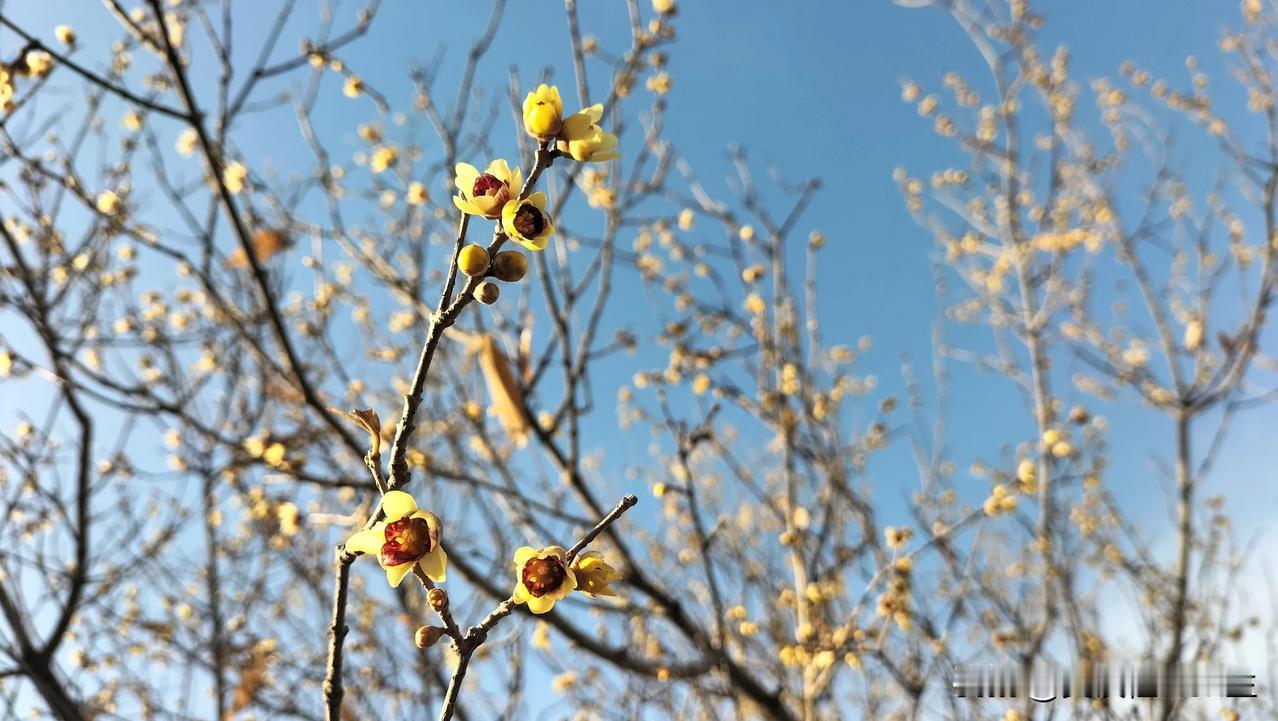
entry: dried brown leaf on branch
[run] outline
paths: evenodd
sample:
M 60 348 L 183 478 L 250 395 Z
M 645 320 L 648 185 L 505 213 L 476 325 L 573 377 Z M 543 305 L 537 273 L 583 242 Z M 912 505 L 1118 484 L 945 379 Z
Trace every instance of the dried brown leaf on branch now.
M 260 264 L 292 246 L 292 240 L 282 231 L 277 229 L 263 228 L 254 232 L 250 239 L 250 244 Z M 250 267 L 249 259 L 243 248 L 238 246 L 227 258 L 225 262 L 225 267 L 233 269 L 241 269 Z

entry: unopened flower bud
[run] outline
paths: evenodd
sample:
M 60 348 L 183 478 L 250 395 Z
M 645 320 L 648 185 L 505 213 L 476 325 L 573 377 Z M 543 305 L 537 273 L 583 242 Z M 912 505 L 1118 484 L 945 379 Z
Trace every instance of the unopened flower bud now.
M 474 291 L 475 298 L 484 304 L 492 304 L 496 302 L 500 294 L 500 288 L 495 283 L 489 282 L 482 282 Z
M 433 588 L 427 594 L 427 600 L 432 609 L 438 613 L 441 613 L 447 609 L 449 605 L 449 600 L 447 592 L 441 588 Z
M 516 251 L 504 251 L 497 254 L 493 263 L 493 274 L 500 280 L 506 282 L 516 282 L 520 280 L 526 275 L 528 268 L 528 262 L 525 255 Z
M 433 626 L 423 626 L 418 628 L 415 634 L 415 643 L 418 648 L 425 649 L 432 647 L 437 643 L 444 633 L 444 628 Z
M 472 244 L 461 249 L 458 258 L 459 269 L 466 275 L 470 277 L 476 277 L 484 275 L 487 271 L 490 263 L 488 251 L 481 246 Z

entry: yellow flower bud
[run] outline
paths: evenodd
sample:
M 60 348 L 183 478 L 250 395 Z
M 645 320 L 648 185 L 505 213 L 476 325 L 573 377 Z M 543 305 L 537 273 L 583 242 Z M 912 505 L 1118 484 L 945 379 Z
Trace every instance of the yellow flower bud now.
M 563 110 L 562 101 L 557 87 L 541 84 L 535 92 L 528 93 L 523 104 L 523 118 L 526 132 L 531 136 L 544 140 L 553 138 L 558 135 L 563 123 Z
M 466 275 L 472 277 L 478 277 L 483 275 L 488 271 L 490 260 L 487 250 L 477 244 L 471 244 L 461 249 L 458 258 L 458 268 Z
M 449 598 L 447 592 L 441 588 L 432 588 L 427 595 L 427 599 L 429 604 L 435 612 L 441 613 L 449 607 Z

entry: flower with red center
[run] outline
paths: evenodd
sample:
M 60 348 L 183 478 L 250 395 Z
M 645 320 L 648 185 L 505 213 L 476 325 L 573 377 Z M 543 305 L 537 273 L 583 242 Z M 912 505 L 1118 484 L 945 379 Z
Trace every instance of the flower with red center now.
M 568 596 L 577 586 L 576 574 L 569 566 L 566 552 L 562 547 L 552 546 L 536 549 L 526 546 L 518 549 L 514 558 L 515 573 L 517 582 L 513 596 L 516 603 L 526 603 L 533 614 L 543 614 L 551 610 L 556 602 Z
M 550 217 L 545 211 L 546 197 L 544 193 L 538 192 L 523 200 L 516 199 L 507 203 L 501 212 L 503 229 L 509 237 L 530 250 L 537 251 L 544 249 L 550 236 L 554 233 L 554 227 Z
M 347 539 L 344 547 L 350 552 L 376 555 L 392 587 L 397 587 L 406 575 L 419 567 L 433 582 L 444 582 L 446 577 L 447 557 L 440 543 L 441 523 L 433 513 L 419 509 L 412 495 L 394 489 L 383 495 L 381 507 L 386 519 L 369 528 L 358 531 Z
M 454 197 L 454 204 L 465 213 L 481 216 L 490 219 L 497 219 L 501 217 L 503 207 L 513 198 L 518 197 L 522 184 L 522 176 L 519 168 L 511 169 L 506 161 L 498 159 L 491 162 L 482 174 L 473 166 L 466 163 L 458 163 L 455 167 L 455 183 L 460 195 Z

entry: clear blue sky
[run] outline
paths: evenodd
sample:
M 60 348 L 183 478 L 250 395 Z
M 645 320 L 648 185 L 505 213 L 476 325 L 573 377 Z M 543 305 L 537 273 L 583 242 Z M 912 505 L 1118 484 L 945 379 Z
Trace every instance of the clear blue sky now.
M 890 175 L 899 164 L 923 176 L 958 160 L 951 143 L 933 134 L 930 123 L 899 98 L 903 78 L 939 91 L 943 73 L 954 69 L 984 86 L 979 57 L 949 16 L 937 10 L 906 10 L 884 0 L 848 0 L 804 3 L 683 0 L 676 23 L 681 40 L 670 51 L 674 82 L 666 124 L 675 145 L 713 190 L 722 190 L 729 169 L 724 148 L 744 144 L 759 165 L 774 164 L 791 181 L 817 175 L 825 183 L 801 227 L 823 229 L 829 239 L 822 269 L 827 341 L 851 343 L 864 334 L 873 337 L 876 347 L 861 367 L 877 374 L 885 390 L 901 395 L 898 353 L 907 353 L 922 373 L 930 361 L 931 329 L 938 312 L 930 264 L 934 250 L 931 236 L 914 224 Z M 1116 77 L 1118 66 L 1128 58 L 1160 75 L 1183 78 L 1184 56 L 1196 53 L 1226 99 L 1233 97 L 1215 46 L 1224 25 L 1237 23 L 1237 3 L 1202 0 L 1075 0 L 1036 4 L 1049 17 L 1044 37 L 1070 45 L 1076 78 Z M 357 72 L 400 99 L 407 97 L 406 63 L 431 60 L 442 43 L 448 49 L 440 83 L 457 70 L 470 39 L 481 31 L 490 7 L 486 2 L 388 0 L 378 18 L 375 43 L 360 43 L 344 54 Z M 566 28 L 560 3 L 514 0 L 488 57 L 478 68 L 478 85 L 502 93 L 509 65 L 518 60 L 525 85 L 546 65 L 563 86 L 572 84 Z M 1019 408 L 1005 381 L 959 371 L 954 374 L 952 440 L 961 469 L 972 458 L 996 459 L 999 443 L 1024 437 L 1028 414 L 989 414 L 989 405 L 1014 411 Z M 1273 414 L 1243 419 L 1206 493 L 1226 492 L 1246 531 L 1275 517 L 1275 471 L 1258 463 L 1272 433 Z M 1161 499 L 1149 460 L 1151 449 L 1167 447 L 1168 427 L 1156 416 L 1133 410 L 1113 414 L 1111 484 L 1133 488 L 1132 498 Z M 88 42 L 104 42 L 93 31 L 111 22 L 96 0 L 9 1 L 4 10 L 51 37 L 54 24 L 71 21 Z M 643 441 L 630 441 L 605 419 L 611 394 L 601 391 L 602 408 L 587 445 L 603 445 L 617 464 L 643 463 L 647 454 Z M 622 3 L 581 0 L 583 30 L 615 48 L 625 33 Z M 311 158 L 298 139 L 260 137 L 243 147 L 250 160 L 259 154 L 287 168 L 308 167 Z M 873 474 L 885 484 L 880 497 L 889 507 L 918 483 L 906 453 L 896 453 Z M 375 109 L 366 104 L 319 119 L 332 130 L 344 128 L 354 150 L 354 124 L 375 119 Z M 274 11 L 275 3 L 261 2 L 244 7 L 239 26 L 251 35 Z M 641 358 L 610 364 L 609 378 L 622 383 L 639 367 L 652 365 Z M 500 116 L 495 144 L 514 150 L 513 120 Z M 1153 524 L 1166 519 L 1167 507 L 1146 501 L 1142 514 Z M 363 4 L 345 0 L 337 14 L 347 17 Z M 0 423 L 12 428 L 11 411 L 0 408 Z M 306 21 L 296 23 L 296 32 L 311 26 L 309 0 Z M 239 47 L 247 54 L 254 44 L 246 39 Z

